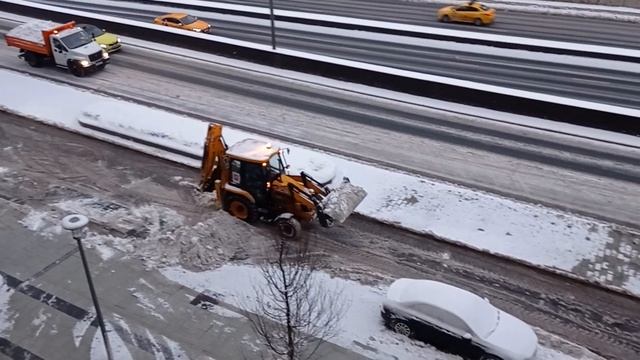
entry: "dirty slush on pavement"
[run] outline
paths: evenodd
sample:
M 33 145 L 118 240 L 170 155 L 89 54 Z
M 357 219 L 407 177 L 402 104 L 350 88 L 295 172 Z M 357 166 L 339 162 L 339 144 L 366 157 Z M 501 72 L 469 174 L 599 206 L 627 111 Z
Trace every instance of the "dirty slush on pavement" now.
M 77 136 L 42 125 L 35 125 L 34 128 L 45 128 L 70 141 L 57 145 L 60 154 L 69 153 L 69 157 L 46 157 L 52 145 L 25 137 L 16 142 L 20 135 L 14 134 L 11 146 L 5 146 L 0 152 L 0 195 L 8 200 L 24 214 L 22 225 L 43 235 L 60 235 L 63 231 L 59 223 L 64 216 L 71 213 L 81 213 L 89 217 L 91 222 L 85 242 L 89 247 L 94 247 L 106 257 L 112 247 L 119 250 L 126 256 L 142 260 L 149 269 L 177 265 L 192 271 L 212 270 L 228 262 L 251 262 L 262 257 L 277 235 L 272 227 L 245 223 L 215 208 L 215 194 L 198 192 L 196 184 L 197 171 L 185 175 L 185 167 L 166 161 L 148 162 L 148 156 L 97 142 L 101 146 L 93 151 L 87 151 L 86 144 L 75 144 Z M 140 164 L 150 164 L 133 170 L 127 164 L 134 161 Z M 319 256 L 329 261 L 326 254 Z M 344 271 L 344 264 L 340 264 L 340 269 Z

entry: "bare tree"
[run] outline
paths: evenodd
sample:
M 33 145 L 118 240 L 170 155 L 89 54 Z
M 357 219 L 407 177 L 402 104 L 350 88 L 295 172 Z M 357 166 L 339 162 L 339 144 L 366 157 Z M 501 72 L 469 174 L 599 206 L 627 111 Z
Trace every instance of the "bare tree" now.
M 345 312 L 347 302 L 342 299 L 342 290 L 325 285 L 318 276 L 316 272 L 318 262 L 305 243 L 277 240 L 273 247 L 273 251 L 260 266 L 264 283 L 254 286 L 255 298 L 251 305 L 244 306 L 253 328 L 275 359 L 297 360 L 313 358 L 322 343 L 337 335 L 339 322 Z

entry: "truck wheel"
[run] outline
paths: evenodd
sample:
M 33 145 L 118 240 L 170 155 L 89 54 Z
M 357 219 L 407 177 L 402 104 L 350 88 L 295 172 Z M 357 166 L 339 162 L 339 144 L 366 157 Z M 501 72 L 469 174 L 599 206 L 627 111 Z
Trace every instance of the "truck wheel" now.
M 296 239 L 300 234 L 302 229 L 299 221 L 291 216 L 292 217 L 282 218 L 276 220 L 276 224 L 282 237 L 289 239 Z
M 84 68 L 81 67 L 79 63 L 75 61 L 69 60 L 67 64 L 69 72 L 78 77 L 82 77 L 85 76 L 85 72 Z
M 257 218 L 257 212 L 254 204 L 244 198 L 236 196 L 230 196 L 225 202 L 225 210 L 235 217 L 246 222 L 250 223 L 254 222 Z
M 31 66 L 34 67 L 40 67 L 43 65 L 42 58 L 38 55 L 31 52 L 26 52 L 24 56 L 25 61 Z

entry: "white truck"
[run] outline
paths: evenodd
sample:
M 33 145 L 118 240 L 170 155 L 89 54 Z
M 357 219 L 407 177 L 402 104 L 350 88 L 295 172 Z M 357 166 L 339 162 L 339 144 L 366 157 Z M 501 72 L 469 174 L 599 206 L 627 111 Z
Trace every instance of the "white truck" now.
M 103 69 L 109 61 L 109 55 L 93 39 L 90 35 L 80 28 L 76 27 L 73 21 L 63 24 L 40 20 L 35 20 L 18 26 L 7 33 L 5 39 L 8 46 L 17 47 L 20 51 L 19 57 L 23 58 L 28 64 L 34 67 L 39 67 L 47 63 L 53 63 L 59 67 L 67 69 L 76 76 L 84 76 L 90 72 Z

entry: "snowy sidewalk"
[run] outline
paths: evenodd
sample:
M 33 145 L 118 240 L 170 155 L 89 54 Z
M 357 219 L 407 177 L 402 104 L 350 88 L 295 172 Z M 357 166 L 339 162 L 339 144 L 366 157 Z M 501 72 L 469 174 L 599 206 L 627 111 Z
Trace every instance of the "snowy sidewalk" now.
M 127 252 L 93 244 L 91 239 L 86 239 L 87 254 L 108 331 L 115 360 L 189 360 L 233 359 L 253 360 L 264 359 L 260 339 L 256 337 L 248 321 L 233 307 L 221 302 L 203 307 L 200 293 L 168 279 L 158 271 L 130 258 Z M 44 359 L 90 360 L 106 360 L 101 334 L 98 328 L 79 256 L 75 251 L 76 245 L 66 232 L 61 230 L 59 218 L 51 218 L 52 212 L 34 222 L 25 222 L 23 213 L 8 208 L 4 212 L 0 229 L 0 245 L 3 250 L 0 254 L 0 358 L 4 359 L 2 345 L 9 342 L 24 349 L 23 357 L 16 353 L 12 354 L 14 359 L 28 359 L 30 353 Z M 327 358 L 343 360 L 367 360 L 364 356 L 327 342 L 320 350 Z M 54 259 L 60 261 L 42 271 Z M 34 226 L 43 231 L 32 231 Z
M 281 143 L 291 149 L 292 170 L 306 169 L 323 178 L 348 176 L 354 183 L 364 187 L 370 194 L 356 211 L 362 214 L 395 225 L 426 233 L 473 247 L 618 288 L 640 295 L 640 235 L 604 222 L 541 206 L 534 205 L 416 176 L 396 172 L 376 166 Z M 47 123 L 193 166 L 199 166 L 198 160 L 130 141 L 82 126 L 79 121 L 98 127 L 106 128 L 196 156 L 200 154 L 207 124 L 197 120 L 37 79 L 9 71 L 0 71 L 0 107 Z M 226 127 L 223 134 L 230 144 L 247 137 L 263 138 Z

